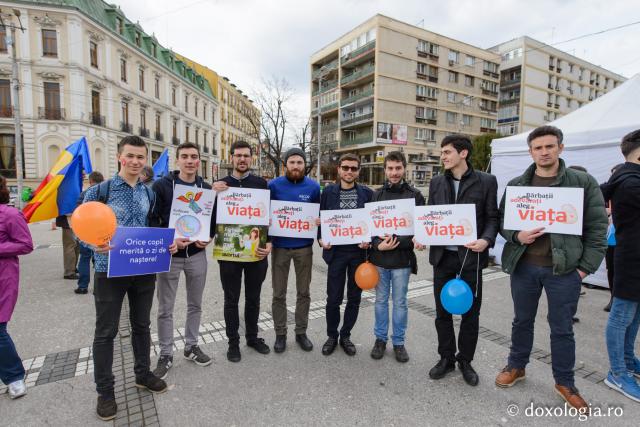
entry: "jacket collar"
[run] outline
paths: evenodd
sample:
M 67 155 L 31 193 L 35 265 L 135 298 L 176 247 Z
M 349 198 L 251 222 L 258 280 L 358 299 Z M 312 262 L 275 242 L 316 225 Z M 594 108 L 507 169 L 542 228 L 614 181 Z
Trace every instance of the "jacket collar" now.
M 559 160 L 559 166 L 558 173 L 554 182 L 549 186 L 556 186 L 561 184 L 564 180 L 566 173 L 566 168 L 564 160 L 561 157 Z M 535 171 L 537 167 L 535 163 L 532 163 L 527 169 L 522 176 L 522 180 L 521 181 L 522 185 L 526 186 L 531 184 Z

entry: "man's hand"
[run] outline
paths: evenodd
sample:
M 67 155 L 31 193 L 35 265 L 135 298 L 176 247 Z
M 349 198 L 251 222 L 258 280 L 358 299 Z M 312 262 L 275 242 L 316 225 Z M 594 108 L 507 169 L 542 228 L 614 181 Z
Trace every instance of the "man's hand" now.
M 212 241 L 210 240 L 208 241 L 197 241 L 195 242 L 195 246 L 198 248 L 203 249 Z
M 421 251 L 425 249 L 426 247 L 426 245 L 423 245 L 418 242 L 417 241 L 414 236 L 413 240 L 412 238 L 413 244 L 415 249 Z
M 526 245 L 532 244 L 536 239 L 544 234 L 544 227 L 540 227 L 532 230 L 526 231 L 520 231 L 517 235 L 517 239 L 521 244 Z
M 466 244 L 463 246 L 465 247 L 472 250 L 474 252 L 483 252 L 488 247 L 489 243 L 487 240 L 483 239 L 480 239 L 473 241 Z
M 579 269 L 576 269 L 582 280 L 583 279 L 588 275 L 588 274 L 584 272 Z
M 212 188 L 217 192 L 225 191 L 226 190 L 229 188 L 227 183 L 224 181 L 217 181 L 213 183 Z
M 323 239 L 319 239 L 318 241 L 322 248 L 328 250 L 330 250 L 332 246 L 331 244 L 327 244 L 325 245 L 322 240 Z
M 168 249 L 171 255 L 176 254 L 178 250 L 176 242 L 174 242 L 170 245 L 169 245 Z
M 369 249 L 370 245 L 370 242 L 363 242 L 359 244 L 358 247 L 362 249 Z
M 378 237 L 383 241 L 379 243 L 378 248 L 379 251 L 384 251 L 393 250 L 398 247 L 400 243 L 395 236 L 386 234 L 384 237 L 380 236 Z
M 178 238 L 174 240 L 174 243 L 179 251 L 180 250 L 187 248 L 186 247 L 194 242 L 189 241 L 189 239 L 187 238 Z
M 258 246 L 256 250 L 256 254 L 258 258 L 263 259 L 271 252 L 272 248 L 272 244 L 268 241 L 265 248 L 262 248 Z
M 315 223 L 316 227 L 319 227 L 321 224 L 321 220 L 319 216 L 317 219 L 316 217 Z
M 103 244 L 105 245 L 96 246 L 95 245 L 93 249 L 95 253 L 102 254 L 108 253 L 111 249 L 114 249 L 108 244 Z

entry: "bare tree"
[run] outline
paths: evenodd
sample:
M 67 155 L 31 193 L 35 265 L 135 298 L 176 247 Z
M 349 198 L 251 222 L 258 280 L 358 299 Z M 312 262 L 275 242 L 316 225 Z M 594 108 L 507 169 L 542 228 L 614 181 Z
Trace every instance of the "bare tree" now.
M 306 155 L 307 163 L 306 161 L 305 175 L 309 175 L 313 168 L 317 166 L 317 142 L 314 141 L 312 136 L 311 119 L 308 119 L 295 135 L 296 144 Z

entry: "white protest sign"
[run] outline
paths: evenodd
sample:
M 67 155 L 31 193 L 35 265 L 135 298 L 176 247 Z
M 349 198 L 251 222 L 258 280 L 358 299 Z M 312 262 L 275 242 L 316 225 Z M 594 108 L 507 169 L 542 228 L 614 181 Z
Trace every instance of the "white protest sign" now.
M 338 245 L 359 244 L 363 242 L 370 242 L 371 237 L 367 214 L 365 209 L 347 209 L 343 210 L 326 210 L 320 211 L 322 240 L 324 244 Z
M 270 190 L 231 187 L 217 194 L 217 204 L 216 223 L 221 224 L 262 225 L 269 225 L 269 218 Z
M 317 236 L 317 231 L 316 220 L 319 215 L 319 203 L 309 203 L 272 200 L 270 207 L 271 224 L 269 228 L 269 235 L 274 236 L 300 238 L 310 238 L 315 239 Z
M 215 194 L 213 190 L 190 186 L 176 184 L 174 188 L 168 228 L 176 228 L 175 237 L 187 238 L 191 241 L 210 241 L 210 229 L 211 217 L 214 204 Z
M 365 203 L 365 209 L 369 221 L 370 231 L 372 236 L 383 236 L 386 234 L 404 236 L 409 236 L 414 234 L 414 225 L 413 214 L 415 206 L 415 198 L 404 199 Z
M 415 238 L 417 242 L 424 245 L 437 246 L 455 246 L 464 245 L 477 239 L 476 212 L 474 204 L 453 204 L 447 205 L 417 206 L 414 211 L 415 219 Z
M 544 233 L 552 233 L 578 235 L 582 235 L 584 188 L 536 187 L 530 187 L 510 186 L 506 188 L 505 203 L 504 230 L 529 230 L 541 227 L 545 228 Z

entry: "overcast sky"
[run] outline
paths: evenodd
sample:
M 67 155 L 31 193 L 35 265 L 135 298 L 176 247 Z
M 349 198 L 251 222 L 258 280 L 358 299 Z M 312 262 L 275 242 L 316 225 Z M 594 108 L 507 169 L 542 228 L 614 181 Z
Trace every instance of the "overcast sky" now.
M 139 22 L 146 32 L 155 34 L 161 44 L 215 70 L 228 78 L 248 94 L 259 87 L 262 77 L 276 76 L 286 78 L 297 93 L 295 105 L 301 117 L 309 114 L 309 59 L 313 53 L 377 13 L 412 24 L 419 24 L 428 30 L 484 48 L 524 35 L 534 38 L 627 77 L 640 72 L 640 24 L 561 44 L 557 43 L 580 36 L 635 22 L 640 20 L 640 0 L 578 0 L 572 1 L 548 0 L 526 1 L 504 0 L 467 0 L 445 1 L 423 0 L 198 0 L 114 0 L 130 20 Z

